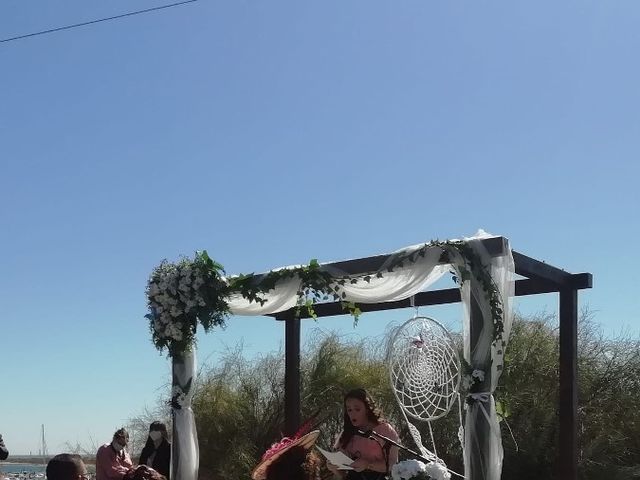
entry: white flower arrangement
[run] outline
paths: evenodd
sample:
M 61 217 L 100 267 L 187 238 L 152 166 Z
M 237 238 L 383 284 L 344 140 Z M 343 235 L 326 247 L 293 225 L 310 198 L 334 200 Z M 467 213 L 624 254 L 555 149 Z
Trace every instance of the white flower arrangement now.
M 223 275 L 223 267 L 212 261 L 205 252 L 197 252 L 193 260 L 185 258 L 176 263 L 171 263 L 165 260 L 152 272 L 147 287 L 147 296 L 150 313 L 145 317 L 149 319 L 154 344 L 160 350 L 168 348 L 170 356 L 180 355 L 189 349 L 194 342 L 198 322 L 207 330 L 216 325 L 223 326 L 228 307 L 226 300 L 228 293 L 228 285 Z
M 409 460 L 401 461 L 393 466 L 391 470 L 391 476 L 393 480 L 451 480 L 451 474 L 442 463 L 430 462 L 426 464 L 418 460 L 412 459 Z

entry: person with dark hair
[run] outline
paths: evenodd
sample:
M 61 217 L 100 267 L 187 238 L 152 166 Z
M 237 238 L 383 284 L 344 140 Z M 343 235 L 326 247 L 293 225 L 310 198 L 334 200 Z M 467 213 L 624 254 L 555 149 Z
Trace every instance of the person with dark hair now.
M 335 447 L 354 460 L 350 465 L 353 469 L 345 472 L 328 463 L 328 467 L 334 474 L 347 480 L 380 480 L 385 478 L 391 467 L 398 461 L 398 448 L 370 433 L 375 432 L 398 443 L 399 437 L 392 425 L 385 421 L 380 410 L 375 405 L 374 401 L 364 389 L 359 388 L 350 391 L 344 397 L 343 428 Z M 366 431 L 370 435 L 364 436 L 358 433 Z
M 82 458 L 78 455 L 65 453 L 54 456 L 48 463 L 46 469 L 46 476 L 48 480 L 87 480 L 87 470 Z
M 303 435 L 299 432 L 291 438 L 286 437 L 281 441 L 273 445 L 262 457 L 260 463 L 256 466 L 251 475 L 253 480 L 320 480 L 320 459 L 312 449 L 320 432 L 316 430 Z
M 168 434 L 166 424 L 155 420 L 149 427 L 149 435 L 145 445 L 140 455 L 139 464 L 151 467 L 169 480 L 170 477 L 170 468 L 171 446 L 168 440 Z
M 129 438 L 128 432 L 123 428 L 121 428 L 114 433 L 111 443 L 103 445 L 98 449 L 96 456 L 96 480 L 122 480 L 126 477 L 130 477 L 134 471 L 131 459 L 125 448 L 128 444 Z
M 8 457 L 9 453 L 8 450 L 5 445 L 1 433 L 0 435 L 0 460 L 4 460 Z

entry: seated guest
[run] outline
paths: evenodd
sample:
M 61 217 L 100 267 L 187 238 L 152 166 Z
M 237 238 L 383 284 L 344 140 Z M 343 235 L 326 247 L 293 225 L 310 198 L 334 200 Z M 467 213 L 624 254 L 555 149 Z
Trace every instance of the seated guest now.
M 5 460 L 8 456 L 9 453 L 5 445 L 1 433 L 0 436 L 0 460 Z
M 320 480 L 320 461 L 316 453 L 311 451 L 320 432 L 316 430 L 303 435 L 297 434 L 292 438 L 285 437 L 282 441 L 272 446 L 262 457 L 261 461 L 252 473 L 252 480 Z
M 46 469 L 46 476 L 48 480 L 84 480 L 88 479 L 86 466 L 79 455 L 67 454 L 60 454 L 53 457 L 48 463 Z
M 170 465 L 171 445 L 168 440 L 167 428 L 164 423 L 155 420 L 150 426 L 148 439 L 140 455 L 139 464 L 151 467 L 169 480 L 170 475 Z
M 130 476 L 134 474 L 133 464 L 125 448 L 128 445 L 129 437 L 128 433 L 123 427 L 114 433 L 111 443 L 101 446 L 96 455 L 96 480 L 123 480 L 126 476 Z

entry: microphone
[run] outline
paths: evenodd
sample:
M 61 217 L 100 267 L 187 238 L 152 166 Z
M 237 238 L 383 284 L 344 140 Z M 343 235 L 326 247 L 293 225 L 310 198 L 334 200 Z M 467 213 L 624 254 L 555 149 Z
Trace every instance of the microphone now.
M 363 431 L 358 429 L 356 429 L 356 434 L 363 437 L 371 440 L 375 440 L 375 439 L 372 434 L 372 430 Z

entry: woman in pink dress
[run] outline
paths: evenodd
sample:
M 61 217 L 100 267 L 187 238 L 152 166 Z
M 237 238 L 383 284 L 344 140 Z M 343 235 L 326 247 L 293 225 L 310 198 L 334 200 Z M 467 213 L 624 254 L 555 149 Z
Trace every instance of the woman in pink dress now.
M 347 480 L 380 480 L 384 478 L 398 459 L 398 448 L 369 432 L 375 432 L 398 443 L 399 438 L 393 426 L 384 420 L 380 411 L 364 389 L 356 389 L 347 393 L 344 398 L 344 425 L 335 447 L 354 460 L 350 465 L 354 470 L 338 470 L 332 465 L 328 464 L 328 468 L 335 474 Z M 357 432 L 369 433 L 368 438 Z

